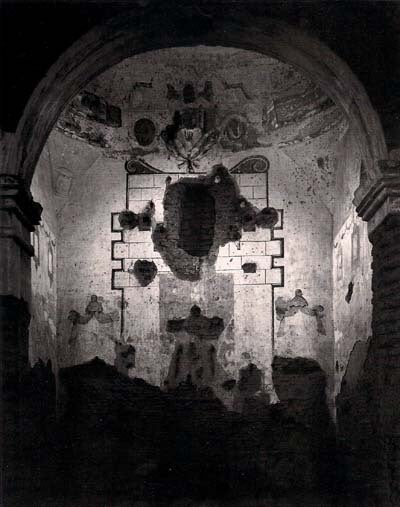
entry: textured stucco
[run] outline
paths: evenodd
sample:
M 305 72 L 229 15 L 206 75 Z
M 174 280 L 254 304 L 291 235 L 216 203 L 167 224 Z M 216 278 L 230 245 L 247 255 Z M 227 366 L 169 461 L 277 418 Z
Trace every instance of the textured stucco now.
M 352 200 L 356 189 L 360 183 L 359 179 L 361 165 L 351 133 L 347 133 L 338 151 L 337 162 L 335 213 L 333 226 L 334 230 L 333 251 L 333 292 L 335 351 L 335 394 L 340 392 L 342 379 L 346 374 L 347 382 L 354 382 L 360 371 L 357 360 L 357 341 L 364 345 L 372 333 L 371 327 L 372 311 L 372 293 L 371 244 L 368 238 L 368 231 L 367 224 L 358 217 Z M 354 348 L 355 358 L 350 359 Z
M 120 299 L 119 291 L 111 291 L 111 272 L 113 265 L 111 259 L 111 210 L 124 206 L 125 196 L 125 173 L 121 163 L 105 159 L 98 159 L 84 174 L 77 178 L 69 199 L 59 214 L 58 287 L 58 338 L 60 364 L 67 365 L 87 360 L 97 355 L 114 365 L 115 357 L 115 346 L 112 339 L 119 339 L 119 321 Z M 67 344 L 71 337 L 72 323 L 68 318 L 71 309 L 84 314 L 92 294 L 101 298 L 104 313 L 118 316 L 112 322 L 103 324 L 94 319 L 85 325 L 78 325 L 82 338 L 73 344 Z
M 29 352 L 31 365 L 40 359 L 45 362 L 51 360 L 53 368 L 57 368 L 58 361 L 57 352 L 57 332 L 56 328 L 57 318 L 57 238 L 58 232 L 57 227 L 56 204 L 54 196 L 50 155 L 48 149 L 44 149 L 38 163 L 32 183 L 31 190 L 33 196 L 36 201 L 41 202 L 44 209 L 41 222 L 31 234 L 31 240 L 35 251 L 31 263 L 32 290 Z
M 77 192 L 64 208 L 60 217 L 60 247 L 59 262 L 59 335 L 62 364 L 70 364 L 74 354 L 67 348 L 72 326 L 67 315 L 73 309 L 83 314 L 91 293 L 103 297 L 104 312 L 121 312 L 121 291 L 111 289 L 111 269 L 119 269 L 119 261 L 111 261 L 111 240 L 119 241 L 120 233 L 111 233 L 111 214 L 125 207 L 125 170 L 120 162 L 100 159 L 77 185 Z M 317 359 L 330 377 L 332 373 L 333 351 L 333 331 L 331 301 L 331 271 L 330 254 L 332 246 L 331 234 L 332 226 L 330 213 L 314 196 L 310 187 L 312 177 L 295 166 L 289 159 L 270 150 L 262 150 L 270 161 L 270 205 L 283 210 L 283 230 L 275 230 L 275 235 L 284 239 L 285 250 L 283 259 L 276 259 L 275 263 L 285 267 L 285 287 L 274 290 L 283 297 L 292 297 L 296 288 L 301 288 L 311 305 L 320 304 L 325 307 L 326 336 L 318 334 L 315 321 L 311 321 L 314 330 L 312 358 Z M 225 317 L 226 328 L 219 341 L 219 356 L 227 375 L 237 379 L 240 368 L 252 362 L 265 372 L 264 383 L 270 385 L 270 366 L 272 359 L 272 326 L 274 322 L 275 334 L 280 323 L 272 317 L 273 307 L 271 283 L 281 283 L 281 270 L 270 269 L 271 255 L 282 255 L 281 241 L 271 241 L 269 230 L 243 233 L 241 244 L 231 243 L 220 249 L 215 271 L 236 280 L 234 296 L 235 315 Z M 136 350 L 136 367 L 129 373 L 161 386 L 166 377 L 174 346 L 173 337 L 165 338 L 159 313 L 166 302 L 164 296 L 160 296 L 161 277 L 170 270 L 154 249 L 150 231 L 135 231 L 124 231 L 125 243 L 114 243 L 114 259 L 126 259 L 123 264 L 124 271 L 114 273 L 114 287 L 124 287 L 124 340 L 129 340 Z M 221 314 L 210 305 L 207 277 L 198 283 L 182 282 L 193 295 L 194 300 L 179 289 L 176 311 L 170 311 L 169 319 L 187 317 L 190 302 L 204 302 L 208 317 Z M 159 269 L 156 278 L 146 287 L 141 287 L 135 276 L 128 271 L 136 259 L 153 259 Z M 97 342 L 97 354 L 113 365 L 115 356 L 114 343 L 106 337 Z M 129 207 L 139 212 L 151 197 L 164 188 L 165 175 L 155 175 L 161 181 L 159 187 L 138 188 L 146 191 L 146 201 L 132 200 Z M 80 336 L 94 356 L 93 339 L 85 328 Z M 244 263 L 253 261 L 258 265 L 256 273 L 244 273 L 241 267 Z M 115 340 L 121 339 L 119 322 L 115 321 L 112 335 Z M 162 220 L 162 203 L 155 199 L 157 220 Z M 223 301 L 227 294 L 222 287 L 213 297 Z M 291 176 L 299 180 L 296 188 L 290 185 Z M 140 175 L 129 178 L 138 187 Z M 106 328 L 93 322 L 100 329 L 92 331 L 96 335 Z M 142 175 L 143 181 L 154 180 L 155 176 Z M 257 192 L 257 186 L 240 188 L 246 192 L 248 188 Z M 89 355 L 82 355 L 77 362 L 89 359 Z M 178 304 L 182 297 L 186 302 L 184 306 Z M 310 195 L 314 201 L 314 206 L 307 200 Z M 159 349 L 165 359 L 160 362 Z M 297 351 L 302 351 L 300 338 Z M 278 341 L 275 352 L 280 353 Z M 311 241 L 315 248 L 307 248 Z
M 224 284 L 211 290 L 211 280 L 228 277 L 233 288 L 231 311 L 224 317 L 225 328 L 216 345 L 218 363 L 224 373 L 212 384 L 218 392 L 225 380 L 238 380 L 240 370 L 253 363 L 263 373 L 263 388 L 276 400 L 271 378 L 271 364 L 274 355 L 302 356 L 317 360 L 326 373 L 328 390 L 333 391 L 334 344 L 332 298 L 333 205 L 335 194 L 334 173 L 338 142 L 346 125 L 337 108 L 310 82 L 285 64 L 253 53 L 219 48 L 190 48 L 161 51 L 128 59 L 90 84 L 88 89 L 122 110 L 122 127 L 105 126 L 82 112 L 74 117 L 82 129 L 72 132 L 59 123 L 49 139 L 58 223 L 58 290 L 57 345 L 60 364 L 65 366 L 80 363 L 97 355 L 111 364 L 118 363 L 116 342 L 122 341 L 135 347 L 135 362 L 128 375 L 141 377 L 159 387 L 165 384 L 178 337 L 165 332 L 168 319 L 185 319 L 192 304 L 199 304 L 207 317 L 222 317 L 210 302 L 224 300 L 226 293 Z M 152 199 L 154 206 L 153 226 L 164 219 L 163 199 L 168 175 L 170 184 L 182 177 L 204 175 L 214 163 L 223 163 L 230 171 L 245 158 L 254 155 L 265 157 L 269 166 L 268 173 L 235 174 L 234 178 L 241 195 L 260 210 L 267 205 L 279 209 L 279 220 L 273 231 L 259 228 L 243 232 L 241 240 L 220 246 L 215 266 L 204 266 L 199 282 L 188 284 L 188 301 L 167 315 L 164 307 L 166 294 L 162 284 L 171 271 L 154 247 L 151 230 L 120 230 L 117 214 L 125 208 L 141 213 Z M 187 168 L 171 153 L 160 135 L 171 122 L 174 111 L 184 108 L 184 84 L 193 83 L 196 96 L 192 107 L 214 108 L 221 138 L 193 168 L 197 175 L 184 173 Z M 289 301 L 300 288 L 311 307 L 323 305 L 324 334 L 320 332 L 315 318 L 287 320 L 286 332 L 276 316 L 274 305 L 278 297 Z M 156 134 L 150 145 L 140 146 L 133 126 L 139 118 L 150 118 L 156 126 Z M 148 286 L 142 286 L 133 271 L 137 260 L 153 261 L 158 271 Z M 129 154 L 130 158 L 139 157 L 162 174 L 127 174 L 123 166 Z M 86 128 L 99 133 L 108 128 L 110 146 L 99 146 L 79 134 Z M 96 316 L 87 309 L 93 295 L 97 296 L 102 310 Z M 247 263 L 256 263 L 256 271 L 247 273 L 241 266 Z M 240 135 L 243 124 L 247 135 Z M 291 339 L 295 345 L 286 347 Z

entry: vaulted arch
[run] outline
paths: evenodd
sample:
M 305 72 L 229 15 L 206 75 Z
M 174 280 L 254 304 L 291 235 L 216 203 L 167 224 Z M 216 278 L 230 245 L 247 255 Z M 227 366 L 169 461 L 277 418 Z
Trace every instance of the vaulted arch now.
M 125 58 L 140 53 L 168 47 L 204 45 L 233 47 L 255 51 L 276 58 L 293 66 L 311 79 L 343 109 L 350 122 L 368 175 L 373 180 L 378 160 L 386 158 L 387 152 L 383 131 L 377 114 L 373 108 L 363 86 L 346 64 L 321 42 L 278 20 L 259 17 L 255 18 L 239 12 L 229 14 L 215 11 L 212 16 L 201 12 L 168 6 L 161 13 L 157 7 L 151 6 L 139 13 L 135 9 L 127 15 L 115 17 L 105 24 L 95 28 L 73 44 L 55 63 L 41 81 L 29 100 L 18 126 L 13 148 L 8 151 L 7 172 L 21 175 L 29 185 L 38 158 L 51 129 L 68 101 L 93 78 Z

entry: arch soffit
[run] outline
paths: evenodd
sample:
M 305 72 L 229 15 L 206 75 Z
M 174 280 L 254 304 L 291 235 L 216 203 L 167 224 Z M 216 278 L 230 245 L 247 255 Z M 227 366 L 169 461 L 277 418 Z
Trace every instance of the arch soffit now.
M 347 65 L 322 43 L 279 20 L 268 18 L 255 18 L 230 15 L 225 17 L 220 14 L 210 17 L 199 16 L 199 25 L 192 19 L 177 18 L 176 11 L 165 12 L 162 19 L 150 10 L 139 15 L 135 11 L 127 15 L 115 17 L 105 24 L 94 28 L 76 42 L 58 59 L 38 85 L 27 104 L 17 129 L 12 159 L 8 160 L 9 173 L 18 173 L 30 184 L 37 161 L 50 132 L 66 104 L 92 79 L 125 58 L 141 53 L 171 47 L 200 45 L 234 47 L 258 52 L 282 61 L 292 66 L 312 80 L 341 107 L 348 118 L 356 139 L 369 179 L 374 180 L 377 176 L 378 161 L 387 158 L 387 150 L 381 123 L 363 87 Z M 199 26 L 194 32 L 188 31 L 188 26 Z M 162 29 L 166 26 L 173 27 L 170 31 Z

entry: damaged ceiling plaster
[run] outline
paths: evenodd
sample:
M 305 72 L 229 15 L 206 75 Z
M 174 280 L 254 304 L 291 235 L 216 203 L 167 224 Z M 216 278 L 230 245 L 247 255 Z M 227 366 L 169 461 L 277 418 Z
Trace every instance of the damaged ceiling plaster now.
M 50 138 L 50 146 L 60 144 L 57 138 L 66 136 L 83 142 L 83 151 L 123 161 L 140 159 L 158 172 L 209 172 L 214 165 L 222 163 L 229 166 L 231 160 L 236 162 L 238 154 L 262 149 L 264 153 L 273 150 L 292 160 L 298 168 L 298 177 L 309 180 L 313 188 L 313 198 L 318 199 L 332 212 L 334 192 L 335 153 L 348 125 L 340 109 L 313 83 L 286 64 L 254 52 L 225 48 L 197 47 L 165 49 L 131 57 L 110 69 L 88 84 L 85 90 L 74 98 L 61 116 Z M 77 167 L 73 153 L 66 153 L 63 148 L 61 157 L 56 151 L 52 154 L 55 177 L 61 168 Z M 67 174 L 67 182 L 64 169 L 61 183 L 67 183 L 69 193 L 74 192 L 74 174 Z M 179 130 L 192 130 L 193 139 L 188 142 Z M 61 207 L 68 197 L 60 194 L 57 198 Z

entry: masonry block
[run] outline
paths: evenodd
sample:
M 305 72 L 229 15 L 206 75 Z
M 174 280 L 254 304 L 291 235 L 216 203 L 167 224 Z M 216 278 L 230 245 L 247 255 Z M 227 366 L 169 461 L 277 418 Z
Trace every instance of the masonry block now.
M 145 201 L 154 200 L 162 200 L 164 196 L 165 188 L 155 187 L 151 188 L 143 188 L 142 191 L 142 200 L 147 200 Z
M 241 263 L 242 265 L 248 263 L 255 263 L 257 266 L 257 272 L 259 269 L 270 270 L 271 268 L 271 256 L 261 256 L 256 255 L 252 256 L 245 256 L 241 257 Z
M 243 231 L 241 240 L 244 241 L 270 241 L 271 239 L 271 230 L 269 229 L 257 228 L 256 229 L 255 231 Z
M 121 231 L 122 229 L 122 228 L 119 222 L 119 214 L 113 214 L 112 217 L 112 231 Z
M 142 199 L 142 190 L 139 188 L 130 188 L 128 192 L 128 195 L 129 201 L 141 201 Z
M 152 236 L 152 231 L 141 231 L 137 228 L 131 230 L 127 230 L 123 232 L 123 236 L 124 242 L 129 243 L 152 243 L 151 234 Z
M 242 271 L 234 272 L 234 282 L 238 285 L 242 285 L 265 284 L 265 270 L 258 270 L 254 273 L 243 273 Z
M 154 247 L 152 243 L 131 243 L 129 247 L 129 257 L 133 259 L 147 259 L 151 258 L 155 256 Z
M 129 287 L 142 288 L 144 288 L 140 283 L 136 277 L 133 273 L 129 273 Z M 150 287 L 154 285 L 158 285 L 159 282 L 158 277 L 156 274 L 155 278 L 145 287 Z M 132 270 L 133 268 L 133 266 L 134 262 L 132 265 Z
M 266 174 L 264 173 L 262 174 L 241 174 L 240 177 L 240 186 L 254 186 L 263 185 L 265 188 L 266 182 Z
M 113 255 L 115 259 L 122 259 L 128 256 L 129 254 L 129 248 L 128 244 L 117 242 L 119 243 L 114 243 L 114 246 Z
M 129 287 L 133 287 L 137 288 L 141 287 L 140 283 L 139 282 L 133 273 L 128 273 L 129 275 Z M 133 263 L 132 266 L 133 268 Z
M 258 199 L 252 198 L 254 199 L 249 199 L 249 201 L 252 205 L 256 207 L 260 210 L 266 207 L 267 206 L 267 202 L 266 198 L 260 199 L 259 197 Z
M 282 285 L 283 279 L 283 270 L 282 270 L 278 268 L 274 268 L 276 269 L 271 269 L 266 271 L 265 273 L 266 277 L 265 279 L 265 283 L 273 285 Z
M 283 252 L 282 251 L 282 242 L 278 240 L 276 241 L 272 241 L 266 242 L 266 255 L 275 256 L 281 256 Z
M 169 178 L 171 179 L 170 183 L 174 183 L 179 180 L 178 179 L 178 175 L 176 174 L 170 174 L 167 173 L 163 174 L 155 174 L 154 177 L 154 186 L 156 187 L 160 187 L 165 189 L 166 183 L 166 179 Z
M 215 266 L 216 270 L 240 270 L 241 268 L 242 263 L 241 261 L 241 257 L 226 257 L 218 256 Z
M 241 195 L 247 199 L 253 198 L 253 187 L 250 186 L 246 187 L 241 185 L 240 190 Z
M 248 241 L 244 242 L 243 240 L 238 243 L 230 243 L 229 246 L 230 256 L 246 256 L 259 255 L 257 256 L 265 255 L 265 242 L 258 242 L 254 241 L 252 242 Z
M 277 210 L 278 214 L 278 222 L 275 224 L 274 229 L 281 229 L 283 225 L 283 210 L 279 209 Z
M 116 271 L 118 272 L 114 272 L 114 287 L 117 288 L 121 288 L 128 287 L 130 283 L 130 280 L 129 273 L 124 271 Z
M 260 199 L 258 198 L 266 199 L 266 186 L 254 186 L 253 189 L 253 197 L 256 199 Z
M 224 247 L 219 247 L 219 252 L 218 256 L 221 257 L 228 257 L 229 255 L 229 243 L 223 246 Z
M 128 176 L 128 184 L 130 189 L 135 188 L 142 188 L 153 187 L 154 185 L 154 175 L 150 174 L 134 174 Z
M 123 264 L 122 260 L 112 260 L 111 263 L 111 269 L 112 271 L 116 271 L 122 269 L 122 264 Z
M 128 209 L 138 214 L 142 212 L 143 212 L 144 209 L 147 203 L 146 201 L 138 200 L 128 200 Z

